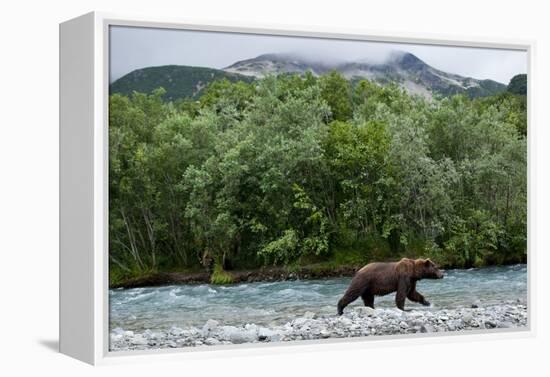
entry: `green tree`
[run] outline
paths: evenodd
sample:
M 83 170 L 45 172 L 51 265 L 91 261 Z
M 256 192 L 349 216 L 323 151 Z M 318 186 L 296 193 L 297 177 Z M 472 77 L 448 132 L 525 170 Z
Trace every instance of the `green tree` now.
M 352 94 L 350 82 L 344 78 L 341 74 L 334 70 L 323 76 L 319 79 L 319 85 L 321 89 L 321 94 L 324 100 L 326 101 L 330 108 L 332 113 L 332 119 L 342 121 L 349 120 L 352 116 L 352 111 L 351 96 Z

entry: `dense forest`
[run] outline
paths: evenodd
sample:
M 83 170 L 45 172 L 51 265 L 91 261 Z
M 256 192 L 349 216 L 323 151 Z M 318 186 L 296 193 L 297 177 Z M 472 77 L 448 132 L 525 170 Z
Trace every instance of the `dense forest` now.
M 527 214 L 527 128 L 525 96 L 509 92 L 473 99 L 460 95 L 429 100 L 410 95 L 397 86 L 381 86 L 365 80 L 351 83 L 335 71 L 317 78 L 311 74 L 270 76 L 253 82 L 216 80 L 203 90 L 198 98 L 168 101 L 161 87 L 150 93 L 111 94 L 109 106 L 109 238 L 111 283 L 158 271 L 212 271 L 214 282 L 231 282 L 230 271 L 275 265 L 290 269 L 304 264 L 359 265 L 375 260 L 394 260 L 403 257 L 429 257 L 444 267 L 465 267 L 522 262 L 526 260 Z

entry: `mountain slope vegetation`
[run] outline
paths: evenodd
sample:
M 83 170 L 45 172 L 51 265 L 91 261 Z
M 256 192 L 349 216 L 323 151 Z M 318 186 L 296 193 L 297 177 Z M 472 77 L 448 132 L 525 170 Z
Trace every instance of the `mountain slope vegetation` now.
M 527 93 L 527 75 L 525 74 L 518 74 L 511 79 L 507 87 L 507 91 L 514 94 L 521 95 L 526 95 Z
M 175 100 L 183 98 L 197 98 L 208 84 L 217 80 L 224 79 L 231 81 L 242 81 L 249 82 L 253 80 L 249 77 L 210 68 L 175 65 L 169 65 L 165 66 L 151 67 L 136 70 L 131 72 L 115 81 L 110 85 L 110 94 L 116 93 L 128 95 L 135 91 L 149 94 L 156 89 L 160 87 L 164 88 L 165 93 L 163 98 L 167 100 Z

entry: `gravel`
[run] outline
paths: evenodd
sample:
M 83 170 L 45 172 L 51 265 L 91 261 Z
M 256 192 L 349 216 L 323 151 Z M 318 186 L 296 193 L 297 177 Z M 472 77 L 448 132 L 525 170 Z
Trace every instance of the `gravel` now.
M 449 332 L 468 330 L 483 330 L 503 328 L 519 328 L 527 326 L 527 306 L 523 303 L 509 301 L 500 305 L 483 307 L 477 302 L 474 307 L 451 309 L 436 309 L 402 311 L 395 309 L 373 309 L 366 307 L 347 308 L 343 316 L 323 316 L 309 311 L 290 322 L 268 328 L 250 324 L 239 326 L 229 326 L 212 319 L 208 320 L 202 328 L 187 328 L 173 327 L 167 330 L 146 330 L 142 332 L 129 331 L 119 328 L 112 329 L 110 333 L 110 350 L 114 351 L 188 347 L 206 347 L 214 345 L 288 341 L 311 339 L 321 339 L 365 336 Z

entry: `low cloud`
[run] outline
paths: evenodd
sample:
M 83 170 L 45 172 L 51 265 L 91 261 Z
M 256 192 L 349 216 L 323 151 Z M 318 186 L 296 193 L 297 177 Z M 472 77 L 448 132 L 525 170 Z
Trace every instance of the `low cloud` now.
M 406 44 L 314 38 L 275 36 L 268 36 L 252 34 L 193 31 L 129 27 L 111 27 L 111 43 L 110 78 L 111 82 L 136 69 L 147 67 L 172 64 L 209 67 L 221 69 L 241 60 L 250 59 L 266 53 L 281 53 L 292 54 L 308 61 L 330 65 L 353 61 L 360 61 L 375 64 L 384 63 L 396 53 L 410 52 L 437 69 L 479 79 L 492 79 L 506 84 L 513 75 L 527 72 L 527 56 L 525 51 L 520 51 Z

